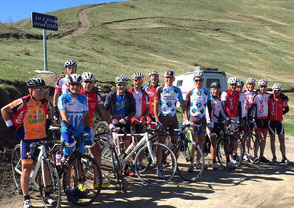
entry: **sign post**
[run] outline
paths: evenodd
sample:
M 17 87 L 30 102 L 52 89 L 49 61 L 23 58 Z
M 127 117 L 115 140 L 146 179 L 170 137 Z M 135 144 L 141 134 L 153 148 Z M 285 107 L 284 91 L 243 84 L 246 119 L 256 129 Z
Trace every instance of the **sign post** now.
M 41 73 L 55 73 L 53 72 L 48 72 L 47 67 L 47 51 L 46 34 L 46 30 L 49 30 L 58 31 L 58 20 L 56 16 L 47 15 L 39 13 L 33 12 L 32 13 L 32 27 L 43 29 L 43 45 L 44 63 L 44 71 L 36 70 L 36 72 Z

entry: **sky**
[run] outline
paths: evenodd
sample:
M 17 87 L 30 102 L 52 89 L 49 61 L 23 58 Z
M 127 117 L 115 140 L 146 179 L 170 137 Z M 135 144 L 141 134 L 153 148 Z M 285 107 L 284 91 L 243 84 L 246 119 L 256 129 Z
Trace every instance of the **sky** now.
M 16 22 L 23 19 L 30 18 L 31 16 L 31 12 L 44 13 L 51 12 L 62 9 L 79 6 L 87 4 L 94 4 L 114 2 L 120 2 L 125 0 L 46 0 L 48 1 L 40 0 L 2 0 L 0 4 L 0 22 L 5 23 L 7 23 Z

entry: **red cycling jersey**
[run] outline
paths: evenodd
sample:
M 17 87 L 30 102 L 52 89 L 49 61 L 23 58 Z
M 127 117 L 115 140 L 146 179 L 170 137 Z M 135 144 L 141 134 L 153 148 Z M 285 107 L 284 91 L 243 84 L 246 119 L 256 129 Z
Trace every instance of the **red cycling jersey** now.
M 158 85 L 155 87 L 154 87 L 150 85 L 147 85 L 143 88 L 148 95 L 149 97 L 150 106 L 150 110 L 149 114 L 153 114 L 154 116 L 154 102 L 155 94 L 156 90 L 159 85 Z
M 137 107 L 136 111 L 139 110 L 141 110 L 141 112 L 136 112 L 135 116 L 138 120 L 139 119 L 143 116 L 145 115 L 146 109 L 146 108 L 149 104 L 149 99 L 147 94 L 143 89 L 139 92 L 141 93 L 135 93 L 135 92 L 134 88 L 132 88 L 128 90 L 133 96 L 135 100 L 136 104 L 136 109 Z M 139 95 L 139 97 L 138 98 L 135 94 Z
M 102 98 L 99 93 L 98 93 L 94 91 L 89 92 L 91 93 L 86 93 L 82 88 L 80 91 L 80 94 L 85 95 L 88 99 L 89 114 L 89 118 L 90 128 L 92 125 L 92 120 L 94 113 L 95 110 L 98 104 L 103 104 L 103 102 Z
M 283 109 L 289 106 L 287 104 L 283 99 L 279 98 L 277 98 L 273 97 L 272 99 L 271 97 L 268 103 L 269 113 L 269 117 L 270 121 L 282 121 L 283 119 Z
M 226 103 L 226 107 L 225 109 L 229 117 L 239 117 L 239 111 L 238 107 L 240 99 L 240 93 L 236 91 L 234 92 L 233 92 L 229 89 L 228 89 L 222 93 L 221 97 L 221 101 L 225 101 Z

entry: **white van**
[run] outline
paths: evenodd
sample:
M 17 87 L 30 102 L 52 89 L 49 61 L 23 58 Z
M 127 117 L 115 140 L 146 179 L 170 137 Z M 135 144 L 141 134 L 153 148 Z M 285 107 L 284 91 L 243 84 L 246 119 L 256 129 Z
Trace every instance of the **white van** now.
M 191 89 L 192 89 L 194 84 L 193 79 L 193 75 L 195 71 L 203 70 L 204 74 L 204 80 L 203 87 L 209 90 L 211 82 L 218 81 L 221 85 L 221 92 L 225 91 L 227 88 L 227 77 L 224 71 L 218 71 L 218 69 L 216 68 L 195 67 L 193 72 L 187 72 L 181 75 L 175 77 L 175 82 L 176 86 L 180 88 L 182 92 L 184 100 L 186 95 Z

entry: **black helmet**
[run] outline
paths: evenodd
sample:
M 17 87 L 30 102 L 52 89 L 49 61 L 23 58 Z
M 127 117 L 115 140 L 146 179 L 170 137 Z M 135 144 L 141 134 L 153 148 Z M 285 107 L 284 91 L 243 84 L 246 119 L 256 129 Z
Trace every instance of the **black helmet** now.
M 32 78 L 27 81 L 27 88 L 41 87 L 45 87 L 45 81 L 43 79 L 36 77 Z
M 221 86 L 219 82 L 215 81 L 216 82 L 212 82 L 210 85 L 210 88 L 218 88 L 216 87 L 221 88 Z

